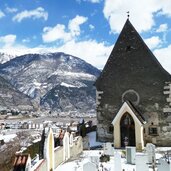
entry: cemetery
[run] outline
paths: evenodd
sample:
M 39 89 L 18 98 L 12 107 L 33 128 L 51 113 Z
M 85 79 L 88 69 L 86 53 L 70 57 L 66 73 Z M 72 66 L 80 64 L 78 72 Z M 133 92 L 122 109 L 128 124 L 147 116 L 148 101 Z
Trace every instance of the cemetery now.
M 51 127 L 47 127 L 43 130 L 41 141 L 42 147 L 40 147 L 40 153 L 33 159 L 31 159 L 30 154 L 17 154 L 14 161 L 14 166 L 13 171 L 18 171 L 18 169 L 24 169 L 30 171 L 48 171 L 46 170 L 55 171 L 61 171 L 65 170 L 74 171 L 171 171 L 171 165 L 170 167 L 171 157 L 171 148 L 167 147 L 157 147 L 151 143 L 147 143 L 144 149 L 140 151 L 136 150 L 136 146 L 126 146 L 123 148 L 115 148 L 113 143 L 109 142 L 101 143 L 102 148 L 94 150 L 90 150 L 90 147 L 99 145 L 99 142 L 96 142 L 95 136 L 93 132 L 89 134 L 84 137 L 80 136 L 76 136 L 73 132 L 70 133 L 66 131 L 63 136 L 62 144 L 56 147 L 55 148 L 54 141 L 54 133 Z
M 77 159 L 69 161 L 58 166 L 56 170 L 55 171 L 69 170 L 72 171 L 171 171 L 171 168 L 170 163 L 171 159 L 168 151 L 171 150 L 171 149 L 167 148 L 156 148 L 154 144 L 148 143 L 147 144 L 145 148 L 142 152 L 136 152 L 136 147 L 130 147 L 128 146 L 124 149 L 115 149 L 113 148 L 111 143 L 105 143 L 103 146 L 105 147 L 101 150 L 85 150 L 79 155 Z M 107 156 L 109 157 L 109 161 L 101 161 L 101 156 Z

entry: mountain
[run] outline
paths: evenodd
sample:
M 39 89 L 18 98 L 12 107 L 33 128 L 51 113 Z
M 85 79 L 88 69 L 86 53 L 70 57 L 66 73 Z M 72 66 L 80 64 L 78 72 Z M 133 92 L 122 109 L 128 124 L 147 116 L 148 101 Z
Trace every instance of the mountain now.
M 66 54 L 60 52 L 58 53 L 36 54 L 29 54 L 20 56 L 13 59 L 5 63 L 0 65 L 0 75 L 9 81 L 14 86 L 20 91 L 29 96 L 36 101 L 41 104 L 41 107 L 50 110 L 57 110 L 61 111 L 76 110 L 83 111 L 90 109 L 95 109 L 95 89 L 93 85 L 95 80 L 100 73 L 98 69 L 87 63 L 79 58 Z
M 16 56 L 11 55 L 1 52 L 0 53 L 0 63 L 4 63 L 12 59 L 13 58 L 17 57 Z
M 4 78 L 0 77 L 0 110 L 14 110 L 29 111 L 34 110 L 34 108 L 32 102 L 31 102 L 29 97 L 20 92 L 13 88 L 13 86 L 7 81 Z

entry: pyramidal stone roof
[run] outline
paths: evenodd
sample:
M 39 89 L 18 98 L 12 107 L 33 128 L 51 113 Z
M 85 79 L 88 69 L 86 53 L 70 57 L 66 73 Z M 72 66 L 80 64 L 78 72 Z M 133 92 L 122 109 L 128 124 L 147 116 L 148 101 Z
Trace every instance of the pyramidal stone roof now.
M 114 47 L 104 68 L 101 74 L 97 80 L 96 79 L 95 86 L 100 89 L 102 89 L 100 87 L 108 83 L 107 79 L 111 79 L 116 81 L 116 80 L 121 84 L 123 80 L 122 77 L 126 81 L 131 78 L 132 80 L 136 79 L 138 81 L 143 82 L 143 80 L 149 82 L 149 84 L 155 81 L 160 80 L 166 81 L 171 80 L 171 78 L 170 74 L 166 71 L 164 69 L 150 50 L 144 42 L 134 27 L 131 23 L 129 19 L 128 18 L 122 30 Z M 148 77 L 145 80 L 144 77 Z
M 97 91 L 102 92 L 100 99 L 100 102 L 98 110 L 102 110 L 101 108 L 107 109 L 106 105 L 110 106 L 110 110 L 113 114 L 104 115 L 110 119 L 114 118 L 114 116 L 120 108 L 121 103 L 127 100 L 131 102 L 141 113 L 148 112 L 152 109 L 156 110 L 155 109 L 155 105 L 159 105 L 159 109 L 162 114 L 162 112 L 164 107 L 167 106 L 166 96 L 163 92 L 166 85 L 166 83 L 171 83 L 171 76 L 161 65 L 151 51 L 147 46 L 136 30 L 128 19 L 127 20 L 117 40 L 106 64 L 103 70 L 98 78 L 95 83 Z M 101 112 L 104 113 L 105 111 Z

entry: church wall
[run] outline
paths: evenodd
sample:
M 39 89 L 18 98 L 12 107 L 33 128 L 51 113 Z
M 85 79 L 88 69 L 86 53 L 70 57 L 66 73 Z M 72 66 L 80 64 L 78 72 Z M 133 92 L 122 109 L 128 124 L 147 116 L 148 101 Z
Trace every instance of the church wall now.
M 147 124 L 144 125 L 144 142 L 146 143 L 151 142 L 159 146 L 166 146 L 171 145 L 171 125 L 169 124 L 171 121 L 171 93 L 170 84 L 166 88 L 166 83 L 164 83 L 157 89 L 155 89 L 153 93 L 149 95 L 149 93 L 147 92 L 143 92 L 137 91 L 137 92 L 139 96 L 139 103 L 136 105 L 134 104 L 140 111 L 145 119 L 147 123 Z M 124 90 L 120 92 L 120 96 L 117 91 L 117 93 L 113 94 L 108 92 L 112 92 L 111 90 L 115 88 L 110 85 L 108 88 L 102 89 L 104 87 L 100 87 L 100 92 L 104 92 L 100 94 L 98 94 L 97 113 L 97 120 L 98 118 L 97 125 L 97 139 L 100 141 L 104 142 L 108 141 L 112 141 L 113 138 L 112 134 L 108 133 L 109 127 L 112 121 L 122 104 L 122 95 L 124 94 Z M 158 135 L 149 135 L 149 127 L 153 125 L 152 124 L 157 127 Z M 109 97 L 113 95 L 113 99 Z M 134 83 L 133 86 L 131 87 L 134 87 Z

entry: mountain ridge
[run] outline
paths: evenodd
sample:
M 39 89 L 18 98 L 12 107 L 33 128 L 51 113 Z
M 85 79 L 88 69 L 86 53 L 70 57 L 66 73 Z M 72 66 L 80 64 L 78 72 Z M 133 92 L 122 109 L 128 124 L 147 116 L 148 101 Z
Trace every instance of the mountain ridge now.
M 79 89 L 83 89 L 80 92 L 84 91 L 85 97 L 88 96 L 90 101 L 94 104 L 90 105 L 87 98 L 86 103 L 84 100 L 85 105 L 89 106 L 91 111 L 92 105 L 94 109 L 95 99 L 95 89 L 93 86 L 93 84 L 100 72 L 98 69 L 87 63 L 83 60 L 77 57 L 61 52 L 55 52 L 57 53 L 34 54 L 30 54 L 24 55 L 14 58 L 9 61 L 5 63 L 0 65 L 0 75 L 9 81 L 15 87 L 20 91 L 26 94 L 40 104 L 42 108 L 52 108 L 52 110 L 57 110 L 59 106 L 54 106 L 54 104 L 59 104 L 60 99 L 64 99 L 60 96 L 57 101 L 51 102 L 57 98 L 52 98 L 51 100 L 47 99 L 49 93 L 53 93 L 52 89 L 58 89 L 63 92 L 66 96 L 67 100 L 73 106 L 72 110 L 75 110 L 77 105 L 75 104 L 78 100 L 79 96 L 75 99 L 75 103 L 72 102 L 70 96 L 74 96 L 75 89 L 79 92 Z M 66 105 L 66 108 L 62 106 L 61 111 L 68 110 Z M 87 90 L 91 89 L 92 91 Z

